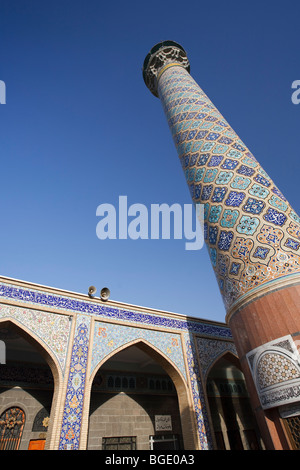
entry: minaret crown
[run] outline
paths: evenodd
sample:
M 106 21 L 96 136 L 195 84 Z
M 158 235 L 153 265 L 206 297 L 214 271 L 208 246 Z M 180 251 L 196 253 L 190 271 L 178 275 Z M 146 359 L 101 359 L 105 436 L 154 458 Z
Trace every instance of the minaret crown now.
M 143 66 L 143 77 L 146 85 L 153 94 L 154 96 L 158 97 L 157 88 L 157 84 L 159 72 L 167 65 L 171 64 L 175 64 L 180 65 L 185 68 L 189 73 L 190 69 L 190 65 L 185 50 L 178 43 L 171 41 L 164 41 L 155 45 L 150 51 L 146 57 Z

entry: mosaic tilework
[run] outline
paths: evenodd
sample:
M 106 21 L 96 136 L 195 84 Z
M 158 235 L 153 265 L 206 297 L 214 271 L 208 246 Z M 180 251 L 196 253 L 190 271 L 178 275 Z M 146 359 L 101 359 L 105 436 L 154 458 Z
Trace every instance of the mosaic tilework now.
M 79 449 L 79 445 L 82 419 L 84 390 L 87 371 L 88 345 L 89 341 L 91 318 L 83 315 L 79 315 L 76 324 L 76 331 L 73 344 L 71 361 L 66 395 L 59 449 L 62 450 L 74 450 Z
M 56 295 L 34 289 L 27 289 L 2 282 L 0 282 L 0 298 L 11 300 L 36 306 L 47 306 L 53 309 L 59 309 L 67 312 L 78 313 L 85 315 L 91 315 L 100 316 L 104 318 L 124 321 L 141 326 L 144 325 L 151 325 L 171 330 L 174 329 L 213 336 L 218 336 L 226 338 L 232 337 L 230 329 L 226 326 L 221 326 L 208 323 L 204 321 L 199 322 L 187 321 L 180 319 L 167 317 L 162 314 L 158 315 L 109 306 L 110 305 L 97 304 L 89 300 L 79 300 L 63 295 Z
M 91 366 L 91 375 L 101 360 L 120 347 L 137 339 L 143 339 L 163 352 L 178 368 L 187 381 L 180 335 L 153 330 L 139 329 L 121 325 L 110 324 L 102 322 L 96 322 L 95 326 Z M 205 403 L 204 394 L 195 353 L 195 347 L 188 333 L 184 334 L 187 354 L 189 377 L 192 393 L 201 447 L 203 450 L 212 448 L 212 441 L 210 433 L 207 410 Z
M 175 364 L 186 380 L 186 374 L 181 343 L 180 335 L 153 330 L 137 328 L 126 326 L 100 322 L 96 322 L 95 327 L 93 345 L 91 367 L 91 373 L 104 358 L 118 348 L 140 338 L 153 345 L 165 355 L 169 360 Z
M 90 329 L 91 318 L 112 319 L 117 322 L 120 320 L 129 326 L 123 326 L 123 337 L 124 341 L 136 339 L 140 330 L 142 336 L 164 352 L 177 366 L 190 383 L 201 445 L 203 449 L 212 448 L 212 444 L 203 390 L 196 357 L 195 346 L 192 339 L 193 333 L 197 333 L 215 338 L 232 338 L 229 327 L 202 322 L 186 321 L 178 318 L 141 312 L 98 304 L 89 300 L 78 300 L 62 295 L 51 294 L 31 288 L 27 289 L 0 281 L 0 297 L 31 306 L 48 306 L 52 309 L 57 309 L 78 314 L 77 317 L 76 332 L 73 345 L 71 363 L 64 411 L 60 445 L 60 449 L 79 449 L 79 444 L 82 414 L 82 409 Z M 99 337 L 95 341 L 95 346 L 93 351 L 92 370 L 95 368 L 101 357 L 109 351 L 110 346 L 108 340 L 102 350 L 104 343 L 99 345 Z M 183 358 L 179 353 L 179 348 L 175 340 L 170 349 L 170 338 L 179 339 L 178 330 L 184 334 L 188 365 L 188 372 L 184 368 Z M 156 331 L 144 337 L 145 328 L 148 324 L 166 330 L 160 334 Z M 99 333 L 100 324 L 107 326 L 106 322 L 96 321 L 99 328 L 95 330 L 95 334 Z M 116 335 L 112 339 L 118 343 L 119 339 Z M 115 327 L 120 327 L 116 323 Z
M 300 401 L 300 357 L 295 345 L 291 336 L 287 336 L 274 340 L 259 347 L 251 351 L 247 355 L 247 359 L 258 393 L 263 409 L 278 406 Z
M 68 345 L 71 323 L 68 316 L 22 308 L 14 306 L 0 305 L 0 319 L 9 319 L 16 320 L 19 324 L 24 326 L 40 339 L 41 343 L 44 343 L 52 352 L 61 368 L 62 372 L 64 372 L 65 368 Z
M 175 334 L 162 332 L 158 331 L 133 328 L 121 325 L 113 325 L 101 322 L 96 322 L 94 334 L 93 348 L 91 366 L 91 374 L 101 360 L 119 347 L 136 339 L 144 339 L 163 352 L 178 368 L 182 373 L 184 378 L 187 379 L 181 345 L 180 336 Z M 202 385 L 195 353 L 195 347 L 188 334 L 184 334 L 186 347 L 190 382 L 192 392 L 201 448 L 204 450 L 212 447 L 212 443 L 209 426 Z
M 299 370 L 291 360 L 281 354 L 272 352 L 274 353 L 265 353 L 263 357 L 260 361 L 258 369 L 258 384 L 260 389 L 264 389 L 277 383 L 285 382 L 296 378 L 300 378 Z
M 199 441 L 200 439 L 201 450 L 213 450 L 212 438 L 209 425 L 208 414 L 206 407 L 205 396 L 200 376 L 200 374 L 194 341 L 187 335 L 185 335 L 187 357 L 191 387 L 193 398 L 194 407 L 198 429 Z
M 184 68 L 173 64 L 162 73 L 158 82 L 158 91 L 187 181 L 193 201 L 205 204 L 205 237 L 215 273 L 224 301 L 225 306 L 228 310 L 239 298 L 258 286 L 285 276 L 300 273 L 300 219 L 270 178 L 205 94 Z
M 226 341 L 220 341 L 213 339 L 205 338 L 201 338 L 197 337 L 196 340 L 197 350 L 199 355 L 201 371 L 204 378 L 206 378 L 207 373 L 214 362 L 226 352 L 230 352 L 237 356 L 237 352 L 234 343 Z

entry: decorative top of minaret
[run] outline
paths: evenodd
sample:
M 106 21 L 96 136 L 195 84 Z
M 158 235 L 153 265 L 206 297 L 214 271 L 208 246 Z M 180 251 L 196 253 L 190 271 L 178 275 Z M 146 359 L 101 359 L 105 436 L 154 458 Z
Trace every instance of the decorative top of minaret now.
M 143 66 L 143 77 L 146 85 L 153 94 L 154 96 L 158 97 L 157 90 L 157 81 L 159 73 L 164 66 L 174 64 L 180 65 L 190 72 L 190 65 L 185 51 L 182 46 L 175 42 L 171 41 L 164 41 L 155 45 L 150 51 L 146 57 Z

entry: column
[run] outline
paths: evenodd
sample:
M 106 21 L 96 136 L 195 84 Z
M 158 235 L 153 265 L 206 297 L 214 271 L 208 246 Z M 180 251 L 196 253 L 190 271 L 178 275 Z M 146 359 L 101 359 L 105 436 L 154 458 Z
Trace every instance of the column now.
M 72 354 L 69 369 L 69 374 L 66 393 L 61 429 L 59 445 L 59 450 L 80 450 L 80 445 L 83 416 L 83 407 L 87 376 L 87 363 L 88 359 L 90 331 L 91 317 L 79 314 L 76 320 L 75 334 L 72 346 Z
M 297 346 L 300 328 L 300 219 L 273 181 L 199 86 L 190 75 L 190 65 L 184 49 L 174 41 L 165 41 L 154 46 L 145 59 L 143 70 L 144 81 L 153 95 L 159 98 L 162 104 L 193 201 L 204 205 L 204 234 L 207 248 L 226 310 L 226 320 L 231 328 L 252 398 L 252 404 L 257 411 L 268 447 L 289 448 L 285 434 L 278 431 L 280 406 L 300 402 L 300 370 L 298 365 Z M 279 366 L 271 381 L 267 380 L 273 360 L 279 362 L 284 359 L 288 370 L 296 369 L 296 375 L 287 380 Z M 269 354 L 264 357 L 267 368 L 262 365 L 262 354 Z M 263 375 L 266 379 L 263 387 L 261 379 Z M 292 386 L 293 392 L 292 398 L 290 392 Z

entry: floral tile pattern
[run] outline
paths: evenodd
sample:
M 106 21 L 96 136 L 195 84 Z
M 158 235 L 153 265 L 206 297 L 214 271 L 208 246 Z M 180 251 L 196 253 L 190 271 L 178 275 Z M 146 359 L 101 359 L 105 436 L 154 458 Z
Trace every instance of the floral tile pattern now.
M 63 373 L 65 370 L 71 324 L 69 317 L 65 315 L 57 315 L 54 313 L 39 311 L 28 308 L 21 308 L 16 306 L 0 305 L 0 320 L 15 320 L 17 324 L 22 325 L 41 341 L 54 355 Z
M 168 333 L 155 330 L 146 329 L 101 322 L 97 321 L 95 325 L 93 344 L 91 367 L 90 373 L 91 375 L 99 363 L 113 351 L 127 344 L 140 339 L 152 345 L 166 356 L 180 371 L 186 380 L 186 373 L 183 355 L 180 335 L 173 333 Z

